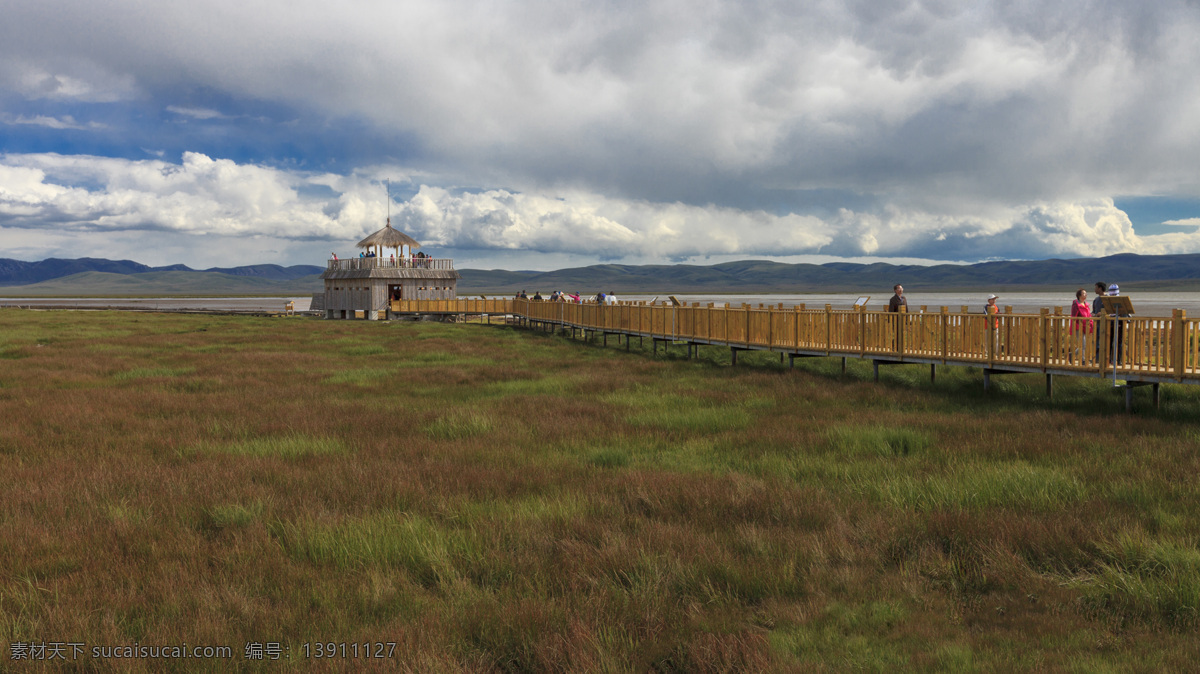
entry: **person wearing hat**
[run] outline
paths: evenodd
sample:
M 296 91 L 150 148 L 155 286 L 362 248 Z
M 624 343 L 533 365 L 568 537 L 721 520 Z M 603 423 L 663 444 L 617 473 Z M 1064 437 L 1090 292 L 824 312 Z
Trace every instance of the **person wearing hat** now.
M 1104 314 L 1102 298 L 1106 295 L 1108 283 L 1101 281 L 1094 284 L 1095 292 L 1095 297 L 1092 304 L 1092 316 L 1098 318 Z M 1101 340 L 1099 338 L 1099 333 L 1095 341 L 1096 360 L 1099 362 L 1102 348 Z
M 1125 323 L 1122 319 L 1126 319 L 1130 316 L 1119 309 L 1117 313 L 1112 315 L 1115 320 L 1115 324 L 1116 356 L 1115 360 L 1116 364 L 1123 364 L 1123 335 Z M 1119 284 L 1113 283 L 1107 287 L 1107 296 L 1112 297 L 1116 297 L 1120 295 Z M 1109 346 L 1110 350 L 1112 349 L 1113 335 L 1114 334 L 1110 333 Z
M 999 322 L 998 317 L 999 309 L 996 304 L 998 296 L 994 294 L 990 294 L 987 298 L 987 303 L 985 306 L 985 313 L 991 317 L 991 327 L 993 331 L 993 353 L 997 355 L 1000 351 L 1000 341 Z

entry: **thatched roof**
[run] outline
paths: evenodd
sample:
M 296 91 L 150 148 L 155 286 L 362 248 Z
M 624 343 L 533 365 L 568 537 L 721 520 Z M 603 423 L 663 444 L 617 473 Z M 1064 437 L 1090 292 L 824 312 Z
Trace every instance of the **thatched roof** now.
M 408 246 L 412 250 L 419 248 L 421 244 L 411 237 L 393 228 L 390 224 L 390 219 L 385 227 L 370 235 L 358 243 L 356 247 L 363 248 L 371 248 L 375 246 L 382 246 L 386 248 L 395 248 L 401 246 Z

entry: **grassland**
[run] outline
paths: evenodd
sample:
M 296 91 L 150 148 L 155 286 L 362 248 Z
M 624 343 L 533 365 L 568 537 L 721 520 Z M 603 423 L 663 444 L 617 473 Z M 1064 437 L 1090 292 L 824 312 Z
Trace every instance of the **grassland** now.
M 1200 483 L 1200 389 L 1166 387 L 1161 411 L 1124 415 L 1122 397 L 1097 380 L 1059 380 L 1053 403 L 1043 400 L 1039 376 L 1001 378 L 985 396 L 978 371 L 948 368 L 930 385 L 927 367 L 892 367 L 873 385 L 868 365 L 813 359 L 788 372 L 770 354 L 743 354 L 733 369 L 725 352 L 706 349 L 700 361 L 601 346 L 502 327 L 203 316 L 1 310 L 0 320 L 0 669 L 32 669 L 8 659 L 10 642 L 71 641 L 92 645 L 230 645 L 232 661 L 78 660 L 76 669 L 117 671 L 278 670 L 280 664 L 243 659 L 245 643 L 280 642 L 292 668 L 458 671 L 1186 671 L 1200 661 Z M 390 660 L 305 660 L 304 643 L 396 642 Z

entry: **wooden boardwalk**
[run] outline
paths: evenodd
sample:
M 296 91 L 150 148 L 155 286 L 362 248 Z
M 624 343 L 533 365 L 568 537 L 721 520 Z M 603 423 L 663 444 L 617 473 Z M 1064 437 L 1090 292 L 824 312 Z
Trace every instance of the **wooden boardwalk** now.
M 835 356 L 873 360 L 877 379 L 879 365 L 917 363 L 983 367 L 986 388 L 992 375 L 1010 373 L 1045 373 L 1048 395 L 1053 391 L 1053 375 L 1115 378 L 1126 381 L 1127 405 L 1131 404 L 1132 387 L 1153 384 L 1156 404 L 1160 383 L 1200 384 L 1200 320 L 1187 318 L 1183 310 L 1175 310 L 1172 317 L 1075 319 L 1044 308 L 1039 314 L 1004 313 L 992 316 L 940 307 L 936 312 L 895 313 L 796 306 L 678 306 L 627 302 L 614 305 L 579 304 L 510 299 L 461 299 L 453 300 L 410 300 L 391 302 L 391 314 L 505 315 L 527 324 L 564 327 L 594 333 L 633 336 L 690 345 L 715 345 L 731 348 L 735 364 L 738 350 L 766 350 L 794 357 Z

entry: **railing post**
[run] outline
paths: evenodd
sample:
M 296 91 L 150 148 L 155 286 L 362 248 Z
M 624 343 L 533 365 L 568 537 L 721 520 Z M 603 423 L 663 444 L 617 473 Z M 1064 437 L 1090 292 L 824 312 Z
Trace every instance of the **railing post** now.
M 940 306 L 941 335 L 941 343 L 942 363 L 945 364 L 948 358 L 948 328 L 949 318 L 947 306 Z
M 902 304 L 896 317 L 896 331 L 895 340 L 897 356 L 901 360 L 903 360 L 904 350 L 904 319 L 907 313 L 907 306 Z
M 1012 305 L 1005 305 L 1004 310 L 1006 317 L 1003 326 L 1002 342 L 1003 341 L 1005 349 L 999 349 L 1002 353 L 997 355 L 1002 355 L 1011 357 L 1012 348 L 1011 344 L 1012 338 L 1012 328 L 1013 322 L 1011 318 L 1012 310 Z
M 1039 317 L 1040 339 L 1040 344 L 1041 348 L 1040 353 L 1043 372 L 1045 372 L 1048 366 L 1049 345 L 1048 332 L 1047 332 L 1049 324 L 1048 318 L 1049 310 L 1046 308 L 1041 308 Z
M 1065 349 L 1063 343 L 1064 327 L 1069 328 L 1069 323 L 1062 321 L 1063 311 L 1062 306 L 1055 306 L 1053 314 L 1055 318 L 1052 323 L 1053 341 L 1053 346 L 1056 357 L 1061 362 L 1064 353 L 1073 353 L 1074 346 L 1071 343 L 1071 336 L 1069 330 L 1066 332 L 1067 336 L 1067 344 Z
M 832 304 L 825 304 L 826 350 L 826 355 L 831 354 L 831 346 L 832 342 L 831 338 L 832 332 Z
M 996 341 L 998 334 L 996 327 L 996 322 L 998 319 L 998 315 L 990 313 L 985 308 L 985 329 L 986 327 L 985 337 L 987 341 L 986 347 L 989 370 L 994 365 L 994 361 L 996 348 Z
M 866 314 L 865 305 L 860 305 L 856 307 L 858 312 L 858 319 L 860 351 L 860 358 L 865 357 L 866 349 L 867 334 L 866 329 L 867 325 L 866 320 Z
M 794 332 L 793 345 L 793 349 L 798 350 L 800 346 L 800 332 L 801 306 L 795 306 L 793 313 Z
M 1112 321 L 1106 312 L 1102 312 L 1097 325 L 1097 350 L 1098 354 L 1097 363 L 1099 373 L 1103 376 L 1108 367 L 1111 353 L 1111 345 L 1105 343 L 1109 341 L 1112 323 Z
M 1185 347 L 1187 343 L 1186 334 L 1186 311 L 1181 309 L 1175 309 L 1172 313 L 1172 354 L 1176 380 L 1181 382 L 1186 371 L 1186 354 Z

